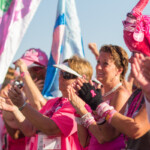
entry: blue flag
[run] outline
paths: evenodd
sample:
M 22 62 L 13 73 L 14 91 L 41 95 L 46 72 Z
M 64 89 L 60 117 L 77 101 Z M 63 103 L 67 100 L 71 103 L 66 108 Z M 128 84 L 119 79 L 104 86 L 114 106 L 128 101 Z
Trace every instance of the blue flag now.
M 61 94 L 59 90 L 59 79 L 58 81 L 59 74 L 58 69 L 53 67 L 54 64 L 57 64 L 62 63 L 63 60 L 71 57 L 76 54 L 77 55 L 81 57 L 84 57 L 84 52 L 82 39 L 81 34 L 79 19 L 78 18 L 75 4 L 75 0 L 58 0 L 58 2 L 56 20 L 53 33 L 53 40 L 51 49 L 50 58 L 48 64 L 45 82 L 43 92 L 44 97 L 54 96 L 55 97 L 60 96 Z

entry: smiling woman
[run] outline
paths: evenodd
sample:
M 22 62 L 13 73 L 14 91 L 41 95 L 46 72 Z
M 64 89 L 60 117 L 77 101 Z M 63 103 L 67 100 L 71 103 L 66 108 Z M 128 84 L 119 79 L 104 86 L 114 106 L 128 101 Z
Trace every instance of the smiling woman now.
M 120 81 L 123 81 L 128 68 L 128 56 L 125 50 L 122 48 L 118 46 L 114 45 L 106 45 L 101 47 L 98 61 L 97 66 L 97 77 L 98 79 L 99 75 L 103 75 L 103 78 L 99 78 L 100 82 L 103 82 L 105 80 L 104 82 L 109 82 L 109 83 L 114 81 L 111 81 L 116 79 L 118 75 Z M 111 71 L 111 75 L 110 73 Z M 114 77 L 112 77 L 113 75 Z
M 88 146 L 88 150 L 105 149 L 112 149 L 119 150 L 125 147 L 124 140 L 123 136 L 114 128 L 108 123 L 104 120 L 103 116 L 99 118 L 95 115 L 95 110 L 99 103 L 96 102 L 100 99 L 100 96 L 96 98 L 100 91 L 98 93 L 93 87 L 86 84 L 83 78 L 79 80 L 75 83 L 78 90 L 77 89 L 72 90 L 71 86 L 68 90 L 69 99 L 72 104 L 75 108 L 81 118 L 77 119 L 78 127 L 78 135 L 81 145 L 84 147 Z M 128 99 L 129 95 L 128 91 L 123 87 L 121 82 L 125 79 L 124 78 L 128 65 L 128 56 L 124 49 L 118 46 L 114 45 L 103 45 L 100 50 L 96 68 L 97 79 L 103 84 L 101 90 L 103 97 L 102 96 L 103 101 L 109 103 L 111 106 L 111 108 L 115 108 L 119 112 L 123 114 L 124 112 L 124 107 Z M 90 105 L 91 109 L 85 105 L 85 102 Z M 75 90 L 78 94 L 78 97 L 73 91 Z M 91 92 L 91 98 L 89 99 L 87 95 L 90 95 Z M 82 89 L 82 95 L 80 94 Z M 90 132 L 92 134 L 89 134 L 89 130 Z M 96 107 L 92 107 L 96 105 Z

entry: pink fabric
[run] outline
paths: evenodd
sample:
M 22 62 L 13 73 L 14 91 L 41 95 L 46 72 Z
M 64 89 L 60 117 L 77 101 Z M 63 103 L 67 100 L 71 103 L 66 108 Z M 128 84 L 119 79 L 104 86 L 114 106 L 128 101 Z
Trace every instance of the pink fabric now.
M 39 49 L 33 48 L 32 48 L 28 50 L 23 55 L 21 58 L 27 65 L 28 66 L 34 63 L 44 66 L 47 66 L 48 62 L 48 58 L 46 54 L 46 53 Z
M 93 90 L 90 91 L 90 92 L 92 95 L 92 97 L 95 97 L 96 95 L 95 91 Z
M 16 7 L 19 5 L 20 1 L 18 0 L 14 0 L 16 1 L 7 1 L 7 5 L 5 5 L 5 9 L 8 9 L 2 14 L 4 15 L 0 16 L 0 36 L 1 34 L 0 41 L 1 45 L 0 46 L 0 55 L 2 54 L 5 46 L 10 29 L 12 29 L 15 23 L 21 21 L 19 20 L 24 19 L 25 16 L 29 15 L 31 7 L 31 3 L 32 5 L 36 4 L 31 2 L 33 1 L 29 0 L 25 0 L 21 1 L 23 5 L 24 6 L 19 9 L 19 7 Z M 28 22 L 25 23 L 28 24 Z M 2 3 L 1 5 L 3 6 Z M 4 11 L 3 9 L 2 12 Z M 24 27 L 25 29 L 25 26 Z M 22 31 L 23 33 L 23 30 Z
M 52 48 L 51 52 L 55 63 L 58 64 L 59 63 L 60 55 L 61 46 L 63 41 L 65 30 L 65 25 L 62 24 L 62 25 L 57 26 L 54 31 L 53 36 Z
M 91 137 L 90 142 L 88 146 L 88 150 L 120 150 L 125 148 L 124 138 L 123 135 L 121 135 L 112 141 L 111 142 L 107 142 L 103 144 L 99 144 L 96 138 L 90 133 Z M 90 107 L 86 104 L 85 106 L 88 111 L 90 112 L 92 111 Z M 110 100 L 108 100 L 102 103 L 106 103 L 108 105 L 110 104 Z M 94 116 L 96 120 L 97 120 L 96 117 L 97 116 Z
M 25 138 L 21 138 L 16 140 L 12 139 L 8 134 L 8 150 L 25 150 L 25 145 L 26 143 Z
M 47 140 L 51 140 L 52 139 L 57 138 L 61 139 L 61 150 L 78 150 L 82 149 L 79 143 L 77 135 L 77 125 L 75 121 L 75 117 L 74 116 L 75 110 L 72 106 L 68 101 L 66 98 L 62 98 L 62 106 L 60 106 L 58 105 L 52 117 L 51 118 L 57 125 L 61 131 L 62 133 L 61 135 L 57 137 L 53 136 L 46 136 Z M 43 114 L 49 114 L 48 111 L 51 110 L 56 101 L 60 100 L 58 99 L 60 98 L 55 98 L 50 100 L 49 100 L 46 104 L 41 110 L 40 112 Z M 33 147 L 31 149 L 31 143 L 29 147 L 28 146 L 28 150 L 37 150 L 38 143 L 38 139 L 39 141 L 41 135 L 39 134 L 37 134 L 35 138 L 33 143 L 34 143 Z M 59 148 L 59 145 L 58 146 Z
M 86 108 L 88 112 L 92 113 L 92 110 L 88 104 L 85 104 L 85 108 Z
M 89 145 L 88 149 L 91 150 L 120 150 L 125 148 L 124 138 L 123 135 L 120 135 L 119 137 L 114 140 L 110 142 L 107 142 L 103 144 L 99 144 L 94 136 L 91 136 L 90 144 Z
M 142 12 L 146 6 L 148 4 L 149 0 L 140 0 L 137 4 L 132 10 L 132 14 L 137 17 L 141 15 L 142 13 Z
M 124 30 L 124 35 L 123 35 L 125 43 L 131 52 L 140 52 L 148 56 L 150 56 L 150 16 L 146 15 L 142 15 L 142 12 L 145 7 L 149 1 L 150 0 L 140 0 L 138 4 L 134 7 L 131 13 L 134 16 L 128 16 L 124 22 L 123 20 Z

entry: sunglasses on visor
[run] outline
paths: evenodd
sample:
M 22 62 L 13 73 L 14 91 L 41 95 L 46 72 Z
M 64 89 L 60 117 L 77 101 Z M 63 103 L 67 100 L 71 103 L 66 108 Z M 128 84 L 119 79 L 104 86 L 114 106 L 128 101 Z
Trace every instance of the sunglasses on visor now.
M 64 79 L 76 79 L 78 77 L 74 75 L 64 71 L 60 71 L 60 75 L 62 75 Z

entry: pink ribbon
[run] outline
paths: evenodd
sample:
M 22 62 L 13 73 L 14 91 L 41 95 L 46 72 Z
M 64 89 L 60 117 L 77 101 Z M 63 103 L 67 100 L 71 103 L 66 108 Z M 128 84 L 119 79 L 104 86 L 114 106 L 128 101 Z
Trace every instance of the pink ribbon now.
M 93 90 L 90 91 L 90 92 L 92 95 L 92 97 L 95 97 L 96 95 L 95 91 Z

